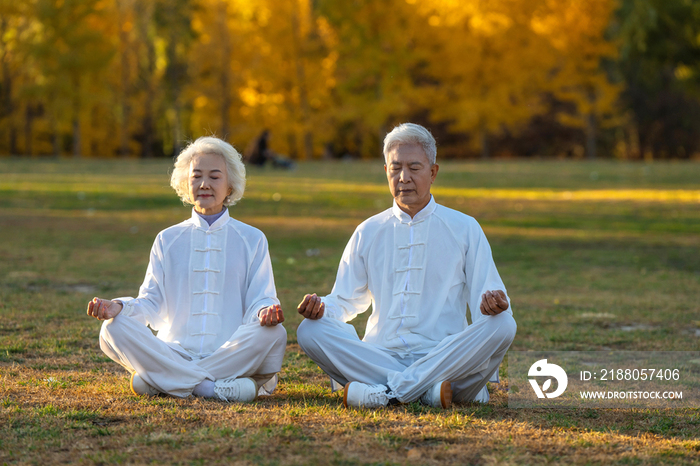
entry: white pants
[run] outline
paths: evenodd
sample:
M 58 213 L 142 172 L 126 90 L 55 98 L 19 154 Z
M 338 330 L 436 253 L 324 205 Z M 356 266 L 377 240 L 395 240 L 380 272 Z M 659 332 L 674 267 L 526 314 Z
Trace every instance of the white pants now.
M 316 320 L 305 319 L 297 329 L 298 343 L 309 357 L 315 362 L 333 379 L 342 384 L 352 381 L 386 385 L 400 402 L 414 402 L 436 382 L 451 381 L 454 401 L 488 401 L 487 381 L 497 369 L 514 338 L 517 326 L 511 314 L 504 312 L 498 315 L 482 318 L 459 333 L 447 337 L 426 353 L 413 355 L 403 358 L 392 351 L 361 341 L 352 325 L 326 317 Z
M 230 342 L 218 349 L 212 354 L 200 359 L 194 358 L 177 344 L 163 342 L 153 335 L 150 329 L 129 316 L 116 315 L 116 317 L 103 323 L 100 334 L 100 346 L 106 355 L 132 373 L 136 372 L 144 381 L 161 392 L 180 397 L 185 397 L 191 394 L 194 387 L 206 379 L 214 381 L 232 377 L 252 377 L 260 387 L 272 379 L 281 368 L 286 347 L 286 331 L 282 325 L 264 327 L 257 323 L 241 325 L 235 332 Z

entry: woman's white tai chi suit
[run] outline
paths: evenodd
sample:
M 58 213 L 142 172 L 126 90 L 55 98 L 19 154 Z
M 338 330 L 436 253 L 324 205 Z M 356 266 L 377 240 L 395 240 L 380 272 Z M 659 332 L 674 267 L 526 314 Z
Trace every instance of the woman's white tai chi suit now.
M 511 308 L 495 316 L 481 315 L 480 308 L 482 294 L 489 290 L 506 290 L 495 266 L 489 244 L 480 226 L 472 217 L 437 204 L 432 197 L 429 204 L 412 218 L 394 203 L 393 207 L 368 219 L 356 229 L 344 251 L 332 293 L 321 300 L 325 303 L 325 315 L 319 320 L 304 319 L 297 332 L 298 342 L 305 352 L 334 380 L 342 384 L 353 381 L 386 385 L 400 402 L 414 402 L 436 382 L 451 381 L 454 401 L 488 401 L 487 382 L 498 378 L 498 367 L 515 335 L 516 327 Z M 371 303 L 372 309 L 363 340 L 359 339 L 354 327 L 346 322 L 368 309 Z M 467 304 L 471 313 L 472 325 L 467 325 Z
M 180 397 L 189 396 L 196 385 L 206 379 L 214 381 L 234 377 L 252 377 L 258 384 L 260 394 L 271 393 L 276 383 L 276 373 L 280 370 L 286 346 L 286 332 L 282 325 L 262 327 L 258 319 L 258 312 L 268 306 L 278 304 L 266 238 L 262 232 L 230 217 L 227 211 L 210 226 L 193 210 L 191 218 L 158 234 L 151 251 L 147 273 L 137 298 L 119 298 L 125 307 L 115 318 L 104 322 L 100 334 L 100 346 L 107 355 L 131 372 L 135 372 L 147 383 L 161 392 Z

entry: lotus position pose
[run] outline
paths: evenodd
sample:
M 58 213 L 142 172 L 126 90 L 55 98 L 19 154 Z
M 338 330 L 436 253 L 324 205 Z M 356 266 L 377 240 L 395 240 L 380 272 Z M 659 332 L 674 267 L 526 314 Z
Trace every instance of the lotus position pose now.
M 100 345 L 105 354 L 132 373 L 131 388 L 134 393 L 152 395 L 163 393 L 179 397 L 196 396 L 243 402 L 252 401 L 259 394 L 270 394 L 275 387 L 286 346 L 286 332 L 281 323 L 284 319 L 276 293 L 266 238 L 262 232 L 230 217 L 227 208 L 242 198 L 245 187 L 245 170 L 240 154 L 229 144 L 214 137 L 203 137 L 188 145 L 177 158 L 170 184 L 184 202 L 194 205 L 192 217 L 159 233 L 151 250 L 148 268 L 137 298 L 120 298 L 115 300 L 93 299 L 88 305 L 87 314 L 104 321 L 100 334 Z
M 514 337 L 516 328 L 505 287 L 496 269 L 489 244 L 479 224 L 471 217 L 436 203 L 430 192 L 438 171 L 435 140 L 425 127 L 408 123 L 394 128 L 384 139 L 385 170 L 393 199 L 393 207 L 366 220 L 356 229 L 344 251 L 332 292 L 327 296 L 306 295 L 297 310 L 305 317 L 297 331 L 299 345 L 333 380 L 344 385 L 344 405 L 354 407 L 376 407 L 419 400 L 428 406 L 448 408 L 452 401 L 488 401 L 487 380 L 498 375 L 497 369 Z M 372 309 L 362 341 L 353 327 L 348 322 L 371 305 Z M 467 325 L 467 305 L 471 311 L 472 325 Z

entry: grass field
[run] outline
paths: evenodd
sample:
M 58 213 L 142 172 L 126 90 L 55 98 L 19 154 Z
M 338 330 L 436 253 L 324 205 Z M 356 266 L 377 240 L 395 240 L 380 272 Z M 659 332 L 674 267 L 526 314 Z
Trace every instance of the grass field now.
M 249 170 L 246 196 L 230 214 L 265 231 L 269 241 L 278 292 L 287 318 L 288 347 L 277 393 L 246 406 L 198 399 L 138 398 L 129 392 L 127 373 L 101 354 L 97 340 L 100 323 L 84 315 L 89 298 L 135 295 L 145 272 L 150 247 L 157 232 L 190 216 L 169 187 L 169 162 L 93 161 L 0 161 L 0 464 L 80 463 L 275 464 L 700 464 L 700 410 L 584 410 L 508 409 L 505 383 L 490 386 L 492 400 L 488 405 L 465 404 L 443 411 L 412 404 L 381 410 L 346 411 L 338 394 L 331 394 L 325 375 L 298 349 L 296 304 L 306 292 L 329 293 L 343 247 L 357 223 L 391 205 L 381 163 L 302 163 L 295 171 Z M 509 162 L 443 163 L 433 192 L 438 202 L 477 217 L 490 240 L 497 265 L 511 297 L 518 328 L 513 350 L 639 350 L 696 351 L 700 349 L 700 163 L 625 164 L 610 162 Z

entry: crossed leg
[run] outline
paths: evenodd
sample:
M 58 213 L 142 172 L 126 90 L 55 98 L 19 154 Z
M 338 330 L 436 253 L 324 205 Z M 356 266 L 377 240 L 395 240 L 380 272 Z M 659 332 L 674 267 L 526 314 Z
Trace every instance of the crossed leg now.
M 280 370 L 286 345 L 286 330 L 280 325 L 272 327 L 263 327 L 256 323 L 242 325 L 237 329 L 229 343 L 223 346 L 211 355 L 199 360 L 193 360 L 185 351 L 160 340 L 152 334 L 151 330 L 131 317 L 118 315 L 113 319 L 106 321 L 102 326 L 100 334 L 100 346 L 105 354 L 130 372 L 135 372 L 149 385 L 164 393 L 179 397 L 185 397 L 190 395 L 195 386 L 206 379 L 213 381 L 234 377 L 252 377 L 260 386 L 271 378 Z
M 343 384 L 353 381 L 386 385 L 400 402 L 414 402 L 435 383 L 447 380 L 451 382 L 455 401 L 488 400 L 488 394 L 484 388 L 489 378 L 497 368 L 513 340 L 517 327 L 511 314 L 505 312 L 495 316 L 485 316 L 463 331 L 446 338 L 419 359 L 409 358 L 403 360 L 392 352 L 360 340 L 352 325 L 328 318 L 313 320 L 306 319 L 300 325 L 297 331 L 298 342 L 307 355 L 335 380 Z

